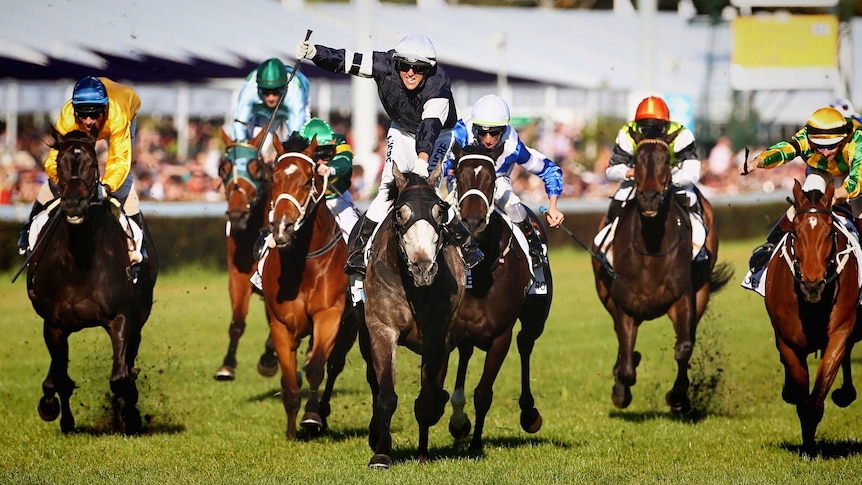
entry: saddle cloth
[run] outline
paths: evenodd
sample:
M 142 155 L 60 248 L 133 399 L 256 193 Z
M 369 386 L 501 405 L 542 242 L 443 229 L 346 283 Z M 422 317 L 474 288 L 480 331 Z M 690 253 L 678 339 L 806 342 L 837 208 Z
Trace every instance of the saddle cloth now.
M 837 225 L 838 229 L 847 237 L 850 244 L 849 250 L 846 254 L 846 257 L 854 257 L 858 267 L 862 261 L 862 248 L 859 243 L 859 235 L 849 227 L 853 227 L 851 222 L 842 216 L 836 215 L 836 219 L 840 220 L 842 223 Z M 740 284 L 741 287 L 755 292 L 761 296 L 765 296 L 765 285 L 768 262 L 763 268 L 754 273 L 749 269 Z M 774 257 L 784 257 L 788 265 L 792 268 L 792 264 L 787 253 L 786 247 L 787 233 L 781 239 L 774 249 L 770 257 L 770 262 Z M 858 271 L 858 286 L 862 289 L 862 271 Z M 862 304 L 862 294 L 860 294 L 860 304 Z
M 700 261 L 706 258 L 706 252 L 701 253 L 707 236 L 707 229 L 700 215 L 695 213 L 689 212 L 692 230 L 692 261 Z M 598 232 L 594 239 L 595 244 L 606 257 L 609 263 L 613 266 L 613 240 L 618 222 L 620 218 L 615 218 L 613 222 L 607 225 Z

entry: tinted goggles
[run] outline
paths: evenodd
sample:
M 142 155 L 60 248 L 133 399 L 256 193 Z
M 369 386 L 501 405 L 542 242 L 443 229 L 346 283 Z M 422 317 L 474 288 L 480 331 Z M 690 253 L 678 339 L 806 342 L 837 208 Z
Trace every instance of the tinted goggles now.
M 478 137 L 483 137 L 489 135 L 493 137 L 500 137 L 504 132 L 506 128 L 505 126 L 501 126 L 487 127 L 476 126 L 475 129 Z
M 83 120 L 89 117 L 93 119 L 97 119 L 103 115 L 104 111 L 103 107 L 98 108 L 84 107 L 82 108 L 75 108 L 75 116 Z
M 429 64 L 419 63 L 411 63 L 401 60 L 396 61 L 396 66 L 399 71 L 406 73 L 413 69 L 414 74 L 424 75 L 430 68 Z
M 261 88 L 260 90 L 259 88 L 259 93 L 260 97 L 265 97 L 271 95 L 280 96 L 281 94 L 281 89 L 276 88 L 272 89 L 265 89 Z

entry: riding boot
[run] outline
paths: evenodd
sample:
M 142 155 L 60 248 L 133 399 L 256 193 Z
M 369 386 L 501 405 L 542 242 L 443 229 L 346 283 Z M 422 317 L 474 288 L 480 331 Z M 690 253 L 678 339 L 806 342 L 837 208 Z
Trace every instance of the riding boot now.
M 344 270 L 350 276 L 356 275 L 356 279 L 360 280 L 364 278 L 366 271 L 366 267 L 364 255 L 364 250 L 378 223 L 364 216 L 361 219 L 359 231 L 356 238 L 353 240 L 349 249 L 348 258 Z
M 478 264 L 483 259 L 484 255 L 476 241 L 472 237 L 469 231 L 460 219 L 453 217 L 446 227 L 448 233 L 452 242 L 460 246 L 463 259 L 466 269 L 470 270 Z
M 527 240 L 529 249 L 530 258 L 534 269 L 538 269 L 547 264 L 547 261 L 544 252 L 543 244 L 538 234 L 533 227 L 531 222 L 528 218 L 523 221 L 516 224 L 523 233 Z
M 144 263 L 148 261 L 148 254 L 146 244 L 146 239 L 143 235 L 145 230 L 143 216 L 140 212 L 139 213 L 129 216 L 139 227 L 142 232 L 142 239 L 140 251 L 142 259 L 139 264 Z
M 33 218 L 43 210 L 46 206 L 37 201 L 34 201 L 31 211 L 20 232 L 18 243 L 18 251 L 20 255 L 24 255 L 27 251 L 29 244 L 29 233 Z
M 625 202 L 625 201 L 614 199 L 612 199 L 609 207 L 607 216 L 603 227 L 610 224 L 621 215 Z
M 771 230 L 767 236 L 765 243 L 755 248 L 749 261 L 749 266 L 752 273 L 756 273 L 763 269 L 768 262 L 774 249 L 776 244 L 780 241 L 784 234 L 792 229 L 792 224 L 785 213 Z
M 260 260 L 262 258 L 267 247 L 267 240 L 271 234 L 269 226 L 266 226 L 260 230 L 259 236 L 253 246 L 252 254 L 256 260 Z

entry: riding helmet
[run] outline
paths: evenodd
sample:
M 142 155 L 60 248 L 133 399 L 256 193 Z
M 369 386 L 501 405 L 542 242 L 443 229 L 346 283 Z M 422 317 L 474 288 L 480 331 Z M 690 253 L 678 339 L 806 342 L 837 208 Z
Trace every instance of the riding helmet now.
M 436 50 L 433 44 L 429 38 L 422 34 L 415 33 L 406 35 L 396 46 L 393 56 L 410 64 L 425 64 L 433 67 L 436 63 Z
M 76 83 L 73 89 L 72 98 L 71 102 L 76 112 L 84 114 L 97 113 L 101 113 L 108 104 L 108 99 L 106 87 L 98 78 L 91 76 L 87 76 Z
M 482 97 L 473 105 L 471 113 L 471 119 L 474 127 L 480 127 L 485 128 L 507 126 L 510 121 L 510 111 L 506 102 L 501 98 L 493 94 L 489 94 Z
M 334 137 L 332 127 L 325 121 L 318 118 L 311 118 L 301 128 L 300 133 L 303 137 L 309 140 L 317 136 L 317 143 L 320 145 L 328 144 Z
M 826 107 L 816 110 L 810 117 L 806 124 L 808 140 L 815 145 L 827 146 L 834 145 L 840 142 L 848 135 L 852 132 L 852 126 L 840 111 L 831 107 Z
M 287 77 L 285 65 L 278 58 L 270 58 L 262 63 L 257 70 L 257 75 L 256 79 L 259 89 L 280 89 L 287 85 Z
M 638 121 L 646 119 L 658 119 L 666 122 L 670 121 L 669 109 L 667 105 L 660 97 L 654 96 L 650 96 L 643 99 L 638 105 L 635 116 L 635 121 Z

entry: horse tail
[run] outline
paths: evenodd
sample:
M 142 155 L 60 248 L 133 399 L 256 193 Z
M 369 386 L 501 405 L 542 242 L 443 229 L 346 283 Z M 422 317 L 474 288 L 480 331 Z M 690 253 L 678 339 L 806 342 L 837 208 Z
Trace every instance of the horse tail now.
M 733 278 L 734 272 L 732 265 L 727 262 L 723 262 L 716 265 L 713 269 L 709 279 L 710 289 L 710 293 L 714 293 L 720 290 Z

